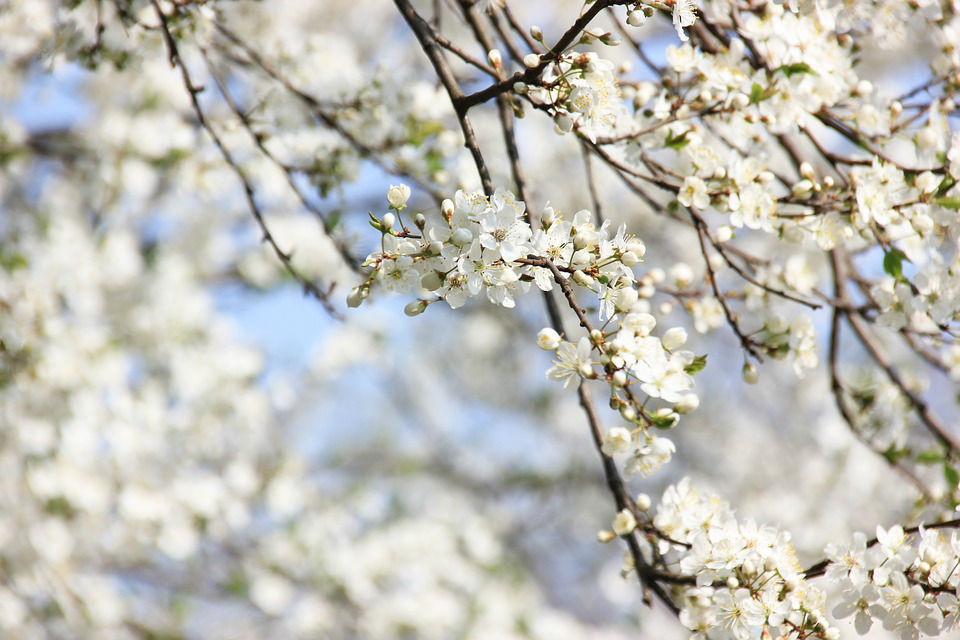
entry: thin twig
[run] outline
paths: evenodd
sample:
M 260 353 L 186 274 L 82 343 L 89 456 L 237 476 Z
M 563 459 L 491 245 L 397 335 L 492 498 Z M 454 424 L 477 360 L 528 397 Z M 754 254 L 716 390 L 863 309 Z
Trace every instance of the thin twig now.
M 263 239 L 271 248 L 283 265 L 288 274 L 300 284 L 305 292 L 317 299 L 330 315 L 338 319 L 342 317 L 330 300 L 330 291 L 325 291 L 299 273 L 292 263 L 292 256 L 281 248 L 267 226 L 264 216 L 255 198 L 255 191 L 249 179 L 228 150 L 208 119 L 199 103 L 198 95 L 203 89 L 193 83 L 189 72 L 180 55 L 177 44 L 170 30 L 167 18 L 156 0 L 150 0 L 159 21 L 171 66 L 179 69 L 182 81 L 190 99 L 194 111 L 201 126 L 211 137 L 224 160 L 241 182 L 248 206 L 263 235 Z

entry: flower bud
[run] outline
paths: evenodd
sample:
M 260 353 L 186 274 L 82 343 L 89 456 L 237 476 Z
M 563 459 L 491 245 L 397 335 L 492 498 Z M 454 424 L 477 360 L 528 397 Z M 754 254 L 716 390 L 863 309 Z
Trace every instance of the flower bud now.
M 613 531 L 607 530 L 602 530 L 597 533 L 597 540 L 602 543 L 607 543 L 614 539 L 616 535 Z
M 427 306 L 427 302 L 420 300 L 414 300 L 406 305 L 404 308 L 404 312 L 407 316 L 412 317 L 416 316 L 420 314 L 425 310 Z
M 561 343 L 561 336 L 553 329 L 548 327 L 540 330 L 537 336 L 537 344 L 541 349 L 553 351 L 557 349 Z
M 729 225 L 723 225 L 718 228 L 716 234 L 716 238 L 717 242 L 722 243 L 727 242 L 732 239 L 733 235 L 733 228 Z
M 625 386 L 627 379 L 627 374 L 622 370 L 617 370 L 612 376 L 611 381 L 614 386 L 621 387 Z
M 808 179 L 804 179 L 792 185 L 792 192 L 795 197 L 802 198 L 808 197 L 814 189 L 814 185 L 812 181 Z
M 425 216 L 421 213 L 417 213 L 414 218 L 414 222 L 417 227 L 422 230 L 425 226 L 426 222 Z
M 934 229 L 934 221 L 929 215 L 922 213 L 917 213 L 911 221 L 911 223 L 915 230 L 922 236 L 929 234 Z
M 411 193 L 410 187 L 404 184 L 392 185 L 388 188 L 387 197 L 390 207 L 394 209 L 399 210 L 405 207 Z
M 493 67 L 498 68 L 502 67 L 502 57 L 500 51 L 497 49 L 491 49 L 487 55 L 488 60 Z
M 627 267 L 632 267 L 639 263 L 639 258 L 635 252 L 629 251 L 625 251 L 621 256 L 620 260 L 623 265 Z
M 531 53 L 524 56 L 523 61 L 524 65 L 528 68 L 533 68 L 537 67 L 540 63 L 540 56 L 535 53 Z
M 615 295 L 615 307 L 617 311 L 624 312 L 629 311 L 637 302 L 639 298 L 639 295 L 636 289 L 631 286 L 627 286 L 617 291 Z
M 600 42 L 608 46 L 618 46 L 621 44 L 621 40 L 616 36 L 609 32 L 607 32 L 599 37 Z
M 749 384 L 755 384 L 759 378 L 758 370 L 754 364 L 748 362 L 744 364 L 742 371 L 742 379 Z
M 368 290 L 358 286 L 353 288 L 347 298 L 347 303 L 349 307 L 354 308 L 359 307 L 368 294 Z
M 556 218 L 555 210 L 552 207 L 546 206 L 543 211 L 540 218 L 542 226 L 545 228 L 549 228 L 550 225 L 552 225 Z
M 443 243 L 439 241 L 431 241 L 426 248 L 427 253 L 434 256 L 439 255 L 442 251 L 443 247 Z
M 536 41 L 542 41 L 543 37 L 542 30 L 536 25 L 531 25 L 529 32 L 531 37 Z
M 449 199 L 444 199 L 441 204 L 441 212 L 444 217 L 449 220 L 452 216 L 454 212 L 454 203 Z
M 586 267 L 591 263 L 593 256 L 585 249 L 581 249 L 574 252 L 573 256 L 571 258 L 571 266 L 576 267 Z
M 634 239 L 627 243 L 626 250 L 635 254 L 639 258 L 643 258 L 645 254 L 646 250 L 645 244 L 639 239 Z
M 639 493 L 636 497 L 635 501 L 636 507 L 642 511 L 647 511 L 651 508 L 652 502 L 650 496 L 644 493 Z
M 634 10 L 629 13 L 626 21 L 630 26 L 639 27 L 645 24 L 647 18 L 644 12 L 640 10 Z
M 556 116 L 555 123 L 555 130 L 560 133 L 567 133 L 571 131 L 573 127 L 573 121 L 571 117 L 564 113 L 560 113 Z
M 690 393 L 682 396 L 674 407 L 677 412 L 681 414 L 685 414 L 695 410 L 699 407 L 700 402 L 698 396 L 692 393 Z
M 591 277 L 581 270 L 576 270 L 573 274 L 572 279 L 578 284 L 584 287 L 590 288 L 593 285 L 594 281 Z
M 470 243 L 473 239 L 473 235 L 471 231 L 464 227 L 459 227 L 454 233 L 452 237 L 452 241 L 455 245 L 462 246 Z
M 674 327 L 665 332 L 661 340 L 663 345 L 667 350 L 672 351 L 682 346 L 686 343 L 688 336 L 684 328 L 680 327 Z
M 420 281 L 420 287 L 429 291 L 434 291 L 438 289 L 442 286 L 442 280 L 439 274 L 435 271 L 430 271 L 423 276 Z
M 396 221 L 395 215 L 391 213 L 386 213 L 381 220 L 381 226 L 384 231 L 392 229 Z
M 618 513 L 613 522 L 612 527 L 615 534 L 619 536 L 626 536 L 633 532 L 637 525 L 635 517 L 631 511 L 627 509 L 623 509 Z

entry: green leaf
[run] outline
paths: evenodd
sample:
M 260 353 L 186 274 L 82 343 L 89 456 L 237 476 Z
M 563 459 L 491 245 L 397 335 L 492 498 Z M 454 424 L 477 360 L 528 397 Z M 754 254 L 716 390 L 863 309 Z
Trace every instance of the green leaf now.
M 762 86 L 758 83 L 754 82 L 752 85 L 750 95 L 750 103 L 755 104 L 763 100 L 764 98 L 764 91 Z
M 676 150 L 680 150 L 690 142 L 687 137 L 689 130 L 685 131 L 678 136 L 674 136 L 672 131 L 668 130 L 667 136 L 665 142 L 665 146 Z
M 650 417 L 651 425 L 656 428 L 666 430 L 673 428 L 678 423 L 678 416 L 674 413 L 666 415 L 653 415 Z
M 685 372 L 692 375 L 700 371 L 705 368 L 707 361 L 707 354 L 700 356 L 696 356 L 691 364 L 687 365 L 684 369 Z
M 814 75 L 818 75 L 806 62 L 800 62 L 787 65 L 783 65 L 777 68 L 776 71 L 782 71 L 788 78 L 796 74 L 803 74 L 805 73 Z
M 896 464 L 898 461 L 909 453 L 909 449 L 897 449 L 895 445 L 891 444 L 882 454 L 889 462 Z
M 342 211 L 338 209 L 331 212 L 326 218 L 324 222 L 325 231 L 328 233 L 332 232 L 338 225 L 342 217 Z
M 934 202 L 939 205 L 948 209 L 955 210 L 960 209 L 960 197 L 954 196 L 944 196 L 935 198 Z
M 891 247 L 891 249 L 885 253 L 883 261 L 883 268 L 886 273 L 898 280 L 902 278 L 902 262 L 905 260 L 909 261 L 904 253 L 895 247 Z
M 951 492 L 960 484 L 960 473 L 951 465 L 945 461 L 943 469 L 944 474 L 948 487 Z
M 19 253 L 5 253 L 0 249 L 0 269 L 10 272 L 12 272 L 25 267 L 28 266 L 28 261 L 26 257 Z
M 946 175 L 942 180 L 937 189 L 935 193 L 935 197 L 940 197 L 944 195 L 956 182 L 951 175 Z
M 940 449 L 932 448 L 919 453 L 916 457 L 916 462 L 923 464 L 933 464 L 943 462 L 945 459 L 944 453 Z

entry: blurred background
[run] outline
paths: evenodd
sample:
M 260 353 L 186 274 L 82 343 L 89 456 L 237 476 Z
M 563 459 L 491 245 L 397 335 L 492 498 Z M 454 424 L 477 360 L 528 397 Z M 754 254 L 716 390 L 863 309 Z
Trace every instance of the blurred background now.
M 479 187 L 448 102 L 419 47 L 391 4 L 371 0 L 159 3 L 168 14 L 185 5 L 171 25 L 203 110 L 250 185 L 268 228 L 300 274 L 328 289 L 336 317 L 285 273 L 252 215 L 240 178 L 200 126 L 179 69 L 172 68 L 153 3 L 136 1 L 0 1 L 0 627 L 9 638 L 669 638 L 689 635 L 665 609 L 643 607 L 636 583 L 621 577 L 622 545 L 595 542 L 616 513 L 575 394 L 545 377 L 550 355 L 535 348 L 535 335 L 547 322 L 541 298 L 532 291 L 510 311 L 476 300 L 456 312 L 436 304 L 414 319 L 402 314 L 408 299 L 374 296 L 358 310 L 343 304 L 357 278 L 334 244 L 361 260 L 379 241 L 365 219 L 386 212 L 386 186 L 402 182 L 412 186 L 411 210 L 436 208 L 432 194 Z M 692 351 L 709 354 L 707 369 L 696 378 L 701 404 L 668 435 L 678 445 L 674 461 L 651 477 L 631 479 L 631 488 L 655 497 L 685 475 L 733 503 L 739 516 L 788 529 L 804 566 L 819 559 L 827 542 L 911 517 L 914 492 L 885 460 L 851 435 L 836 410 L 823 364 L 828 311 L 811 314 L 820 335 L 820 366 L 799 379 L 788 362 L 768 361 L 754 386 L 741 383 L 742 352 L 723 321 L 695 323 L 686 309 L 665 297 L 658 309 L 664 326 L 687 326 Z M 581 148 L 572 136 L 559 137 L 543 114 L 529 113 L 516 126 L 529 182 L 528 209 L 593 210 Z M 596 163 L 591 167 L 604 217 L 640 235 L 649 249 L 643 270 L 687 264 L 699 278 L 704 272 L 694 233 L 637 201 L 614 175 Z M 918 79 L 925 45 L 864 57 L 861 73 L 895 93 Z M 513 2 L 519 23 L 539 26 L 551 42 L 577 17 L 580 2 Z M 475 123 L 497 185 L 511 184 L 494 108 L 476 109 Z M 873 437 L 905 443 L 911 420 L 901 401 L 863 370 L 863 384 L 876 390 L 887 416 Z M 654 20 L 639 34 L 655 65 L 677 36 L 668 22 Z M 455 9 L 443 2 L 441 31 L 467 49 L 473 42 Z M 626 46 L 598 49 L 619 64 L 634 61 L 624 78 L 650 79 Z M 949 405 L 953 392 L 950 380 L 920 377 L 919 381 Z M 458 66 L 467 87 L 484 87 L 487 79 Z M 743 236 L 743 247 L 769 252 L 768 240 Z M 620 424 L 600 397 L 604 427 Z M 850 350 L 844 366 L 856 373 L 861 354 Z M 807 259 L 819 277 L 823 256 L 815 251 Z M 417 2 L 418 10 L 432 16 L 433 2 Z M 784 316 L 809 311 L 784 305 Z

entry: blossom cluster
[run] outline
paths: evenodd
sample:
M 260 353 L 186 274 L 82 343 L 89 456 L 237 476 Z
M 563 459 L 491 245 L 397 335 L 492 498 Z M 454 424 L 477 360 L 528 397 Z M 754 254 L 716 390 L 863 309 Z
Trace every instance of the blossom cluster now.
M 526 219 L 526 205 L 502 189 L 488 197 L 479 192 L 458 191 L 453 200 L 443 200 L 438 217 L 414 215 L 415 232 L 403 224 L 400 218 L 411 194 L 406 184 L 389 189 L 387 198 L 391 211 L 380 217 L 371 215 L 371 224 L 382 233 L 381 249 L 370 254 L 363 264 L 373 267 L 369 278 L 350 293 L 349 304 L 361 305 L 375 283 L 388 292 L 419 292 L 419 297 L 404 309 L 409 316 L 422 313 L 429 305 L 443 298 L 452 309 L 483 292 L 492 303 L 513 308 L 515 293 L 529 289 L 531 281 L 546 293 L 558 285 L 564 293 L 587 290 L 594 294 L 603 330 L 584 325 L 588 333 L 574 340 L 564 338 L 556 328 L 544 328 L 537 336 L 538 346 L 557 355 L 547 375 L 564 383 L 595 379 L 607 382 L 611 405 L 630 425 L 609 431 L 604 448 L 609 455 L 628 453 L 627 472 L 647 475 L 669 460 L 675 448 L 670 440 L 651 434 L 649 427 L 668 429 L 676 425 L 680 415 L 696 408 L 700 402 L 693 392 L 693 373 L 703 368 L 705 359 L 681 348 L 688 338 L 684 328 L 673 327 L 660 336 L 653 335 L 657 321 L 641 291 L 632 268 L 640 262 L 646 248 L 640 240 L 627 235 L 623 226 L 611 237 L 608 221 L 596 227 L 590 212 L 582 209 L 568 221 L 549 206 L 541 214 L 539 228 L 534 232 Z M 664 406 L 652 409 L 650 398 Z M 572 296 L 567 303 L 578 305 Z
M 526 89 L 527 96 L 536 104 L 552 107 L 556 130 L 561 134 L 575 129 L 594 143 L 599 135 L 615 135 L 620 128 L 631 125 L 629 113 L 622 99 L 613 62 L 599 57 L 595 52 L 571 52 L 563 54 L 547 69 L 537 86 Z
M 897 632 L 905 640 L 918 637 L 918 632 L 932 636 L 956 628 L 960 606 L 960 575 L 956 572 L 960 562 L 960 534 L 955 530 L 947 533 L 935 527 L 921 528 L 910 535 L 898 524 L 887 529 L 877 526 L 875 540 L 868 541 L 865 534 L 858 532 L 846 543 L 828 545 L 825 552 L 829 560 L 825 576 L 839 587 L 842 593 L 832 612 L 837 619 L 853 616 L 856 629 L 861 634 L 867 633 L 875 621 L 882 623 L 884 629 Z
M 738 521 L 728 503 L 712 495 L 700 492 L 686 479 L 666 490 L 653 518 L 653 523 L 661 537 L 646 549 L 650 559 L 661 558 L 666 567 L 676 574 L 695 578 L 693 586 L 676 588 L 681 595 L 680 621 L 699 638 L 732 638 L 746 640 L 760 637 L 821 638 L 833 640 L 839 637 L 839 630 L 831 626 L 824 612 L 825 594 L 805 580 L 792 546 L 790 534 L 749 520 Z

